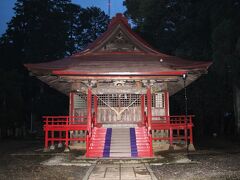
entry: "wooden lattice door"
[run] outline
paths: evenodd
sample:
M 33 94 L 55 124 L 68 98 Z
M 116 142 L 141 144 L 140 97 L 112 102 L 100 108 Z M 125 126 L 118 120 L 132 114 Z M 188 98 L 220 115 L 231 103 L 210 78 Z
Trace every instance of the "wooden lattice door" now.
M 98 99 L 98 106 L 97 121 L 100 123 L 125 123 L 123 124 L 130 123 L 137 123 L 142 120 L 141 119 L 141 94 L 99 94 L 101 95 L 96 95 Z

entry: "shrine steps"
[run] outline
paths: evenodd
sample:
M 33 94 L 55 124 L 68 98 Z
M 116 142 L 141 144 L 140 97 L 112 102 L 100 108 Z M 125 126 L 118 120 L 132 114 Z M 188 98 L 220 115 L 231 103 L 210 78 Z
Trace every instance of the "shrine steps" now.
M 88 152 L 88 157 L 111 157 L 115 158 L 120 157 L 149 157 L 151 156 L 150 151 L 150 146 L 149 139 L 147 135 L 147 131 L 145 127 L 123 128 L 110 128 L 100 127 L 102 128 L 95 127 L 93 130 Z

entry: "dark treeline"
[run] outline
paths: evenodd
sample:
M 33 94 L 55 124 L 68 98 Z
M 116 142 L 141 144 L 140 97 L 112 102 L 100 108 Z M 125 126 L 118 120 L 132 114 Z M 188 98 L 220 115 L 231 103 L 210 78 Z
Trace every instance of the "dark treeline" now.
M 127 8 L 125 15 L 131 18 L 137 32 L 149 42 L 154 47 L 162 52 L 174 55 L 191 60 L 213 61 L 208 74 L 203 76 L 187 88 L 188 94 L 188 113 L 197 115 L 194 121 L 195 127 L 195 136 L 200 137 L 213 134 L 233 136 L 240 133 L 240 127 L 239 123 L 240 119 L 240 41 L 240 0 L 203 0 L 199 1 L 193 0 L 126 0 L 125 4 Z M 184 96 L 184 91 L 172 96 L 170 109 L 173 114 L 185 113 Z
M 125 0 L 126 10 L 125 15 L 134 23 L 134 30 L 144 38 L 151 45 L 162 52 L 192 60 L 213 61 L 208 74 L 203 76 L 187 88 L 188 94 L 188 113 L 197 115 L 194 121 L 195 127 L 195 135 L 198 137 L 215 133 L 222 135 L 233 136 L 240 132 L 240 111 L 240 59 L 240 0 L 203 0 L 199 1 L 191 0 Z M 105 31 L 108 21 L 108 16 L 99 9 L 94 7 L 86 9 L 72 3 L 68 0 L 18 0 L 15 6 L 15 15 L 8 24 L 8 28 L 0 39 L 1 71 L 0 84 L 0 132 L 3 136 L 26 132 L 24 129 L 31 130 L 31 121 L 34 127 L 42 128 L 41 115 L 66 115 L 68 110 L 68 98 L 37 80 L 36 78 L 29 76 L 22 64 L 44 62 L 54 60 L 68 56 L 77 51 L 82 49 Z M 171 98 L 171 114 L 185 114 L 184 92 L 180 92 Z
M 1 62 L 0 71 L 1 75 L 0 80 L 0 138 L 4 136 L 21 136 L 30 131 L 38 130 L 42 129 L 41 115 L 66 115 L 68 112 L 68 98 L 56 91 L 50 88 L 46 85 L 35 78 L 30 76 L 22 64 L 27 63 L 37 63 L 55 60 L 68 56 L 75 52 L 84 48 L 84 46 L 96 39 L 100 34 L 106 30 L 109 18 L 103 11 L 96 7 L 86 8 L 73 4 L 68 0 L 17 0 L 14 8 L 15 14 L 8 24 L 8 28 L 0 39 L 0 48 Z

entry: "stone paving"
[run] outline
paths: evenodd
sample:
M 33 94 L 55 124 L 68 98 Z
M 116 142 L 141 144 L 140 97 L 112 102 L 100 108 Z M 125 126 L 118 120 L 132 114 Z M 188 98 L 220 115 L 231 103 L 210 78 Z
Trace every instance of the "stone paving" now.
M 149 169 L 148 165 L 144 164 L 124 164 L 118 163 L 120 164 L 97 164 L 92 166 L 91 171 L 88 176 L 89 177 L 85 177 L 85 179 L 94 180 L 140 180 L 149 180 L 156 179 L 152 173 L 151 174 L 151 169 Z

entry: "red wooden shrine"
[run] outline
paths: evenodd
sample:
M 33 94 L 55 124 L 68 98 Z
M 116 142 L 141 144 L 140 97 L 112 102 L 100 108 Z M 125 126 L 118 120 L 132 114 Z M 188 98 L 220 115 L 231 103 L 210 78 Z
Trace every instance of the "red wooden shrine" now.
M 118 14 L 111 21 L 106 32 L 84 50 L 64 59 L 59 60 L 46 63 L 34 64 L 26 64 L 25 66 L 42 81 L 61 92 L 69 96 L 69 114 L 65 116 L 44 116 L 45 145 L 45 149 L 54 148 L 56 144 L 61 145 L 65 144 L 66 149 L 81 148 L 86 149 L 86 157 L 152 157 L 154 151 L 170 149 L 179 149 L 193 146 L 192 120 L 193 116 L 189 115 L 173 116 L 169 114 L 169 97 L 184 88 L 184 84 L 188 85 L 199 77 L 201 74 L 206 73 L 210 63 L 195 61 L 190 61 L 161 53 L 152 48 L 131 30 L 127 20 L 122 14 Z

